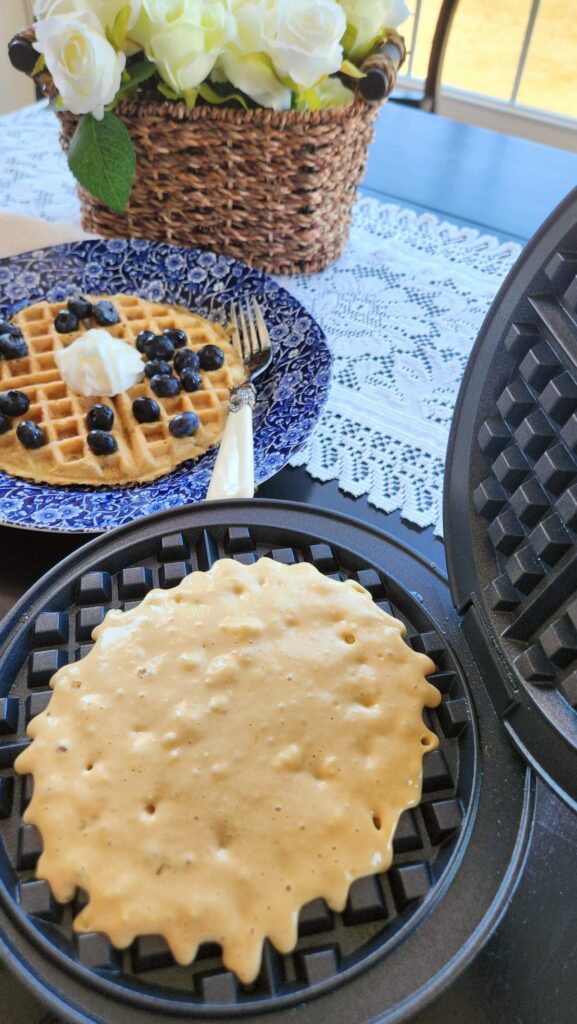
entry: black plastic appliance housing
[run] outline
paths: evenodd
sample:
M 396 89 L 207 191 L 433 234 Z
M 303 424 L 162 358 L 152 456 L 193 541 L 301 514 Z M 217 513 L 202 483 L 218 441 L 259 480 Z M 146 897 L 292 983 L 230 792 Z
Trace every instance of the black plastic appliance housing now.
M 357 1024 L 402 1022 L 434 998 L 469 961 L 498 924 L 520 875 L 533 817 L 533 778 L 508 742 L 462 634 L 446 582 L 438 571 L 390 538 L 369 527 L 328 512 L 285 503 L 257 501 L 205 504 L 163 513 L 132 524 L 84 546 L 46 575 L 20 602 L 4 622 L 0 638 L 4 652 L 0 704 L 0 948 L 9 965 L 63 1021 L 135 1024 L 217 1019 L 303 1023 L 333 1020 Z M 216 558 L 225 556 L 245 562 L 268 556 L 285 563 L 306 560 L 331 577 L 356 579 L 369 589 L 377 603 L 405 621 L 409 643 L 434 658 L 437 670 L 431 678 L 444 694 L 440 708 L 426 713 L 427 723 L 439 735 L 439 749 L 425 755 L 421 806 L 403 815 L 394 842 L 394 862 L 388 873 L 361 879 L 352 886 L 345 912 L 335 915 L 321 899 L 302 909 L 296 952 L 283 956 L 267 945 L 259 978 L 252 986 L 242 986 L 222 964 L 218 947 L 205 946 L 191 967 L 177 967 L 162 939 L 140 938 L 127 951 L 115 951 L 102 934 L 74 935 L 70 923 L 84 896 L 78 891 L 74 907 L 56 904 L 46 883 L 36 878 L 34 869 L 41 847 L 40 835 L 21 818 L 31 794 L 31 778 L 16 776 L 12 762 L 26 743 L 25 725 L 49 700 L 48 680 L 59 665 L 83 656 L 90 645 L 92 629 L 110 607 L 129 607 L 152 587 L 172 587 L 193 569 L 206 570 Z
M 446 549 L 450 584 L 456 607 L 463 616 L 463 630 L 483 669 L 483 676 L 503 726 L 525 758 L 572 808 L 577 811 L 577 189 L 559 206 L 524 251 L 499 292 L 484 323 L 469 360 L 454 413 L 447 456 L 444 500 Z
M 385 534 L 336 514 L 286 503 L 261 501 L 205 504 L 159 514 L 92 542 L 52 570 L 23 598 L 0 628 L 4 653 L 0 686 L 0 949 L 11 967 L 63 1021 L 134 1024 L 218 1020 L 303 1024 L 329 1020 L 337 1024 L 395 1024 L 409 1020 L 445 988 L 476 954 L 502 918 L 521 873 L 533 822 L 534 766 L 574 810 L 577 804 L 577 190 L 561 205 L 522 254 L 492 306 L 469 361 L 454 414 L 447 460 L 445 507 L 450 588 L 435 568 Z M 330 576 L 359 579 L 378 603 L 405 621 L 410 644 L 432 656 L 443 701 L 426 719 L 441 741 L 439 750 L 425 754 L 423 796 L 419 808 L 402 816 L 394 844 L 395 858 L 389 873 L 355 882 L 344 914 L 335 914 L 319 899 L 302 910 L 297 949 L 286 957 L 266 946 L 261 974 L 253 986 L 242 986 L 223 966 L 217 947 L 204 947 L 191 968 L 177 967 L 160 940 L 148 936 L 119 953 L 101 935 L 73 936 L 70 908 L 56 905 L 47 886 L 33 876 L 41 839 L 20 818 L 30 796 L 30 780 L 15 777 L 12 763 L 25 742 L 26 721 L 47 703 L 49 677 L 60 664 L 85 654 L 92 629 L 110 607 L 128 607 L 153 586 L 171 587 L 192 569 L 205 570 L 222 555 L 248 561 L 267 556 L 289 563 L 305 559 Z

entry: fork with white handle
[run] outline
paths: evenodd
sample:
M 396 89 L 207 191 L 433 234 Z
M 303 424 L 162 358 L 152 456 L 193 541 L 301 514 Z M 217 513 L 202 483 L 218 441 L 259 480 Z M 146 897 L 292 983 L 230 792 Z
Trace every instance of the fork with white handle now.
M 248 369 L 248 380 L 231 391 L 229 403 L 229 413 L 221 441 L 207 494 L 207 500 L 231 498 L 248 498 L 254 496 L 253 410 L 255 403 L 255 392 L 253 381 L 268 368 L 272 359 L 271 341 L 258 302 L 253 298 L 251 303 L 248 299 L 243 306 L 231 307 L 231 320 L 232 342 Z

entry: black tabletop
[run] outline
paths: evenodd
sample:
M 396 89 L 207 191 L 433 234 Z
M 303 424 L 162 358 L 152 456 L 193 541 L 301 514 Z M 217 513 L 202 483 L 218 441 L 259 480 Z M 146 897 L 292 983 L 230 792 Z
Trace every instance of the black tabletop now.
M 389 103 L 380 117 L 363 189 L 387 202 L 434 212 L 439 216 L 505 238 L 525 242 L 577 181 L 577 155 L 455 122 Z M 577 819 L 544 785 L 537 780 L 537 819 L 524 873 L 504 919 L 484 949 L 458 981 L 435 1004 L 416 1019 L 413 1024 L 571 1024 L 577 1018 L 577 898 L 575 894 L 575 865 L 577 854 Z M 443 543 L 430 530 L 418 530 L 402 520 L 398 513 L 383 514 L 362 498 L 355 499 L 342 493 L 335 482 L 315 482 L 304 469 L 285 469 L 259 489 L 263 497 L 289 499 L 334 509 L 378 526 L 444 569 Z M 86 541 L 86 536 L 46 534 L 0 527 L 0 615 L 4 614 L 31 584 L 66 555 Z M 44 1012 L 16 981 L 2 972 L 0 979 L 0 1024 L 39 1024 Z

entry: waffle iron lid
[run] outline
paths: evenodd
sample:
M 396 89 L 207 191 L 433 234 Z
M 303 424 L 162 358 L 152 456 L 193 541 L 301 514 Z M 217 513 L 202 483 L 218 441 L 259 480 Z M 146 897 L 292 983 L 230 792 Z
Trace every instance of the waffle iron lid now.
M 508 732 L 526 759 L 577 809 L 577 189 L 564 200 L 529 243 L 502 286 L 481 328 L 462 382 L 451 427 L 446 466 L 444 502 L 445 538 L 450 585 L 455 606 L 463 614 L 462 627 L 482 669 L 488 690 Z

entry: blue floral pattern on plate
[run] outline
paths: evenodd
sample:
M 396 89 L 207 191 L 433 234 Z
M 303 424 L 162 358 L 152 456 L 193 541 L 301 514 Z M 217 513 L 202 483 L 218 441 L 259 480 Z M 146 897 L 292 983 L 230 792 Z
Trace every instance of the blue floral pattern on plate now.
M 265 274 L 249 268 L 232 258 L 141 240 L 114 239 L 78 242 L 30 252 L 0 261 L 0 316 L 12 315 L 20 308 L 40 300 L 59 301 L 75 292 L 110 293 L 133 293 L 150 300 L 178 304 L 224 324 L 229 303 L 254 294 L 261 306 L 275 347 L 273 364 L 258 385 L 255 412 L 255 478 L 257 485 L 279 471 L 303 445 L 319 418 L 327 398 L 331 371 L 331 356 L 320 327 L 293 297 Z M 0 472 L 0 522 L 7 525 L 62 532 L 101 532 L 167 508 L 204 500 L 216 455 L 214 449 L 153 482 L 126 488 L 99 488 L 34 484 Z

